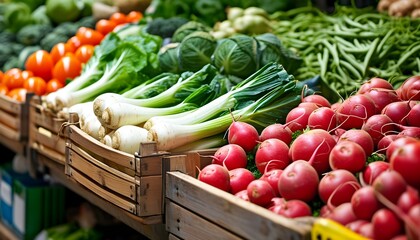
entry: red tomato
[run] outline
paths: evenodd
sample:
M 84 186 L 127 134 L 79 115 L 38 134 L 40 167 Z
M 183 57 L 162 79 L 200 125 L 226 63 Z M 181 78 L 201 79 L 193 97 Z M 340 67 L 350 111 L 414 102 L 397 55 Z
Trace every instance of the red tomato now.
M 127 23 L 127 16 L 125 14 L 118 12 L 113 13 L 110 17 L 109 20 L 115 22 L 116 24 L 117 25 Z
M 27 90 L 24 88 L 17 88 L 10 90 L 7 95 L 8 96 L 15 100 L 19 101 L 20 102 L 24 102 L 26 98 L 26 96 Z
M 75 51 L 74 47 L 72 44 L 62 43 L 57 43 L 52 49 L 50 53 L 51 56 L 54 64 L 58 62 L 60 58 L 64 56 L 66 53 Z
M 51 78 L 51 70 L 54 66 L 53 61 L 51 56 L 47 51 L 43 50 L 38 50 L 29 56 L 25 64 L 25 68 L 30 71 L 36 76 L 40 77 L 47 80 Z
M 0 84 L 3 80 L 4 74 L 0 69 Z
M 1 83 L 0 84 L 0 95 L 7 95 L 7 94 L 9 90 L 5 84 Z
M 99 44 L 102 40 L 104 37 L 104 35 L 98 31 L 94 30 L 90 28 L 80 27 L 76 34 L 76 37 L 80 39 L 81 46 L 82 45 L 91 45 L 95 46 Z
M 59 81 L 64 85 L 66 84 L 66 80 L 68 79 L 72 79 L 80 75 L 81 69 L 82 71 L 82 63 L 72 54 L 67 54 L 59 60 L 56 64 L 53 69 L 53 78 L 55 78 Z
M 85 63 L 90 59 L 94 52 L 94 46 L 90 45 L 83 45 L 76 50 L 75 55 L 78 60 L 83 63 Z
M 23 70 L 21 73 L 21 76 L 23 80 L 25 80 L 29 78 L 34 76 L 34 73 L 33 75 L 32 71 L 27 70 Z
M 71 37 L 66 43 L 67 44 L 68 44 L 75 50 L 81 46 L 82 45 L 81 40 L 76 36 Z
M 139 21 L 143 18 L 143 14 L 141 12 L 137 11 L 132 11 L 128 13 L 126 17 L 126 21 L 129 23 L 135 23 Z
M 33 92 L 35 94 L 39 96 L 43 95 L 46 91 L 46 84 L 45 80 L 39 77 L 30 77 L 24 81 L 23 87 L 29 92 Z
M 5 84 L 9 90 L 16 88 L 19 88 L 23 86 L 24 79 L 22 77 L 22 72 L 20 69 L 16 68 L 12 68 L 12 69 L 7 70 L 4 75 L 3 82 L 4 86 Z
M 63 84 L 58 80 L 54 78 L 48 81 L 46 86 L 46 90 L 45 94 L 50 94 L 48 93 L 54 92 L 63 87 L 64 87 L 64 84 Z
M 102 19 L 98 21 L 97 22 L 95 27 L 96 31 L 97 31 L 104 35 L 109 34 L 107 33 L 112 32 L 117 25 L 115 22 L 106 19 Z

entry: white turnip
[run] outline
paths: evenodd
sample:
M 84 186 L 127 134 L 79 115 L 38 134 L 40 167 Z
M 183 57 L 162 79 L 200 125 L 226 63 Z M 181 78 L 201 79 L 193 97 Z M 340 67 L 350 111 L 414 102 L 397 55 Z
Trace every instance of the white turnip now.
M 233 121 L 228 130 L 228 142 L 232 144 L 236 144 L 240 146 L 247 152 L 251 152 L 258 143 L 259 139 L 259 134 L 255 127 L 250 124 L 244 122 L 234 121 Z
M 212 163 L 215 164 L 223 165 L 229 170 L 231 170 L 237 168 L 245 168 L 247 164 L 247 156 L 245 150 L 240 146 L 236 144 L 228 144 L 219 148 L 214 154 L 212 159 Z

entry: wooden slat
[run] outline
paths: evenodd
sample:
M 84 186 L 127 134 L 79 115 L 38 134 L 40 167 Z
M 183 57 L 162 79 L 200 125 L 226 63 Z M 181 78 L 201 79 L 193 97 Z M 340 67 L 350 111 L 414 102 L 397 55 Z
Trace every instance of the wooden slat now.
M 168 239 L 169 240 L 180 240 L 182 239 L 170 233 Z
M 114 170 L 110 172 L 106 169 L 110 167 L 101 168 L 104 164 L 94 159 L 88 160 L 82 157 L 74 151 L 70 150 L 68 163 L 74 168 L 83 173 L 93 180 L 98 184 L 122 195 L 128 198 L 135 200 L 136 198 L 136 188 L 135 179 L 133 178 L 126 180 L 120 176 L 122 173 Z M 113 174 L 117 173 L 118 175 Z M 95 165 L 98 164 L 99 166 Z
M 20 134 L 19 130 L 16 130 L 12 129 L 9 127 L 2 124 L 0 124 L 0 137 L 3 136 L 13 141 L 20 141 L 21 134 Z
M 77 143 L 77 145 L 82 146 L 86 149 L 97 154 L 101 156 L 105 156 L 110 161 L 114 162 L 119 165 L 123 166 L 123 167 L 135 170 L 136 169 L 134 157 L 134 153 L 133 155 L 120 151 L 114 149 L 101 143 L 95 139 L 84 132 L 76 126 L 68 126 L 68 138 L 73 142 Z
M 156 176 L 150 176 L 140 177 L 140 186 L 138 189 L 138 196 L 137 200 L 138 204 L 138 208 L 137 215 L 140 216 L 148 216 L 152 215 L 163 214 L 162 204 L 163 200 L 162 183 L 162 178 L 161 174 Z
M 183 173 L 177 172 L 168 172 L 166 178 L 166 197 L 180 205 L 220 226 L 228 226 L 229 230 L 236 234 L 248 239 L 310 239 L 311 225 L 306 221 L 299 221 L 295 219 L 288 219 L 275 214 L 266 209 L 246 201 L 239 200 L 233 195 L 211 186 Z
M 5 111 L 15 114 L 20 116 L 22 109 L 23 104 L 4 95 L 0 95 L 0 108 L 4 110 Z
M 33 149 L 38 152 L 42 155 L 46 156 L 47 158 L 52 160 L 62 165 L 65 165 L 66 159 L 65 155 L 63 155 L 60 153 L 59 153 L 53 149 L 47 147 L 41 144 L 35 142 L 30 145 L 30 147 Z
M 87 178 L 85 177 L 76 170 L 70 167 L 69 166 L 69 171 L 70 177 L 76 181 L 77 182 L 84 186 L 94 193 L 98 195 L 108 201 L 123 209 L 124 209 L 134 214 L 136 214 L 136 209 L 137 211 L 135 204 L 128 201 L 110 192 L 105 190 L 99 186 L 92 182 Z
M 66 122 L 64 119 L 60 119 L 50 112 L 46 111 L 44 107 L 40 105 L 40 101 L 38 97 L 33 97 L 30 102 L 30 109 L 29 109 L 31 117 L 31 123 L 37 127 L 43 127 L 47 129 L 48 129 L 56 134 L 63 128 L 63 123 Z
M 192 239 L 201 240 L 216 239 L 220 240 L 225 239 L 243 239 L 243 238 L 234 234 L 223 228 L 188 210 L 168 200 L 166 203 L 166 220 L 165 222 L 167 231 L 177 236 L 181 239 Z M 223 218 L 224 214 L 219 217 Z
M 20 119 L 19 115 L 13 114 L 11 114 L 0 109 L 0 120 L 1 124 L 3 124 L 13 129 L 19 129 L 20 127 L 20 123 L 21 119 Z
M 64 156 L 66 147 L 65 140 L 64 138 L 59 136 L 54 133 L 50 132 L 46 129 L 42 131 L 33 127 L 34 126 L 30 126 L 30 134 L 31 142 L 36 142 L 50 148 L 50 149 L 54 149 L 57 153 L 61 154 Z M 49 135 L 43 132 L 48 131 Z
M 158 154 L 159 155 L 155 155 L 140 157 L 136 156 L 136 163 L 137 169 L 136 174 L 140 176 L 160 175 L 162 172 L 162 158 L 168 155 L 164 155 Z

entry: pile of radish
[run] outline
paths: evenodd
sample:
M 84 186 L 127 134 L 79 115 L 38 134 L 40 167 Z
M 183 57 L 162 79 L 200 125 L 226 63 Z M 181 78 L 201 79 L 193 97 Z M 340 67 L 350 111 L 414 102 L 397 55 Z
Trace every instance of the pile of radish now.
M 291 218 L 307 216 L 318 216 L 334 220 L 363 236 L 374 239 L 420 239 L 420 76 L 414 76 L 407 79 L 397 90 L 387 81 L 380 78 L 373 78 L 363 84 L 355 94 L 340 102 L 332 104 L 320 95 L 303 96 L 301 104 L 289 112 L 284 123 L 275 123 L 258 132 L 251 124 L 234 120 L 228 131 L 228 144 L 218 149 L 213 158 L 213 163 L 205 167 L 200 171 L 198 179 L 225 191 L 229 192 L 240 198 L 266 208 L 280 215 Z M 254 174 L 249 169 L 249 156 L 252 156 L 252 161 L 259 174 Z

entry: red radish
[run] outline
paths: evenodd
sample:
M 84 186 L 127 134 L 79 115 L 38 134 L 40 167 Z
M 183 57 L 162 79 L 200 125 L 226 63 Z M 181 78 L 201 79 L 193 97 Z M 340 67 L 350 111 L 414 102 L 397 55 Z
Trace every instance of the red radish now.
M 374 233 L 374 238 L 376 239 L 387 240 L 392 238 L 402 233 L 403 229 L 403 225 L 401 221 L 395 213 L 394 213 L 390 210 L 386 208 L 382 208 L 375 213 L 372 218 L 373 229 Z
M 420 100 L 420 76 L 412 76 L 405 80 L 401 86 L 397 89 L 397 92 L 402 100 Z
M 357 93 L 362 94 L 368 92 L 370 89 L 375 88 L 383 88 L 392 90 L 393 88 L 392 84 L 386 80 L 381 78 L 375 77 L 373 78 L 372 78 L 366 82 L 363 83 L 359 89 Z
M 320 212 L 320 217 L 322 217 L 327 218 L 329 214 L 330 214 L 332 210 L 327 206 L 329 205 L 325 205 L 321 207 Z
M 418 170 L 420 169 L 420 140 L 416 141 L 418 142 L 408 144 L 403 146 L 396 149 L 391 156 L 390 161 L 390 168 L 400 173 L 401 175 L 408 184 L 420 190 L 420 175 Z
M 293 161 L 300 160 L 307 160 L 317 171 L 319 175 L 330 170 L 329 161 L 329 155 L 332 149 L 336 143 L 334 139 L 327 131 L 320 129 L 312 129 L 298 136 L 293 142 L 290 147 L 289 154 Z
M 420 128 L 418 127 L 402 126 L 401 127 L 403 130 L 399 133 L 397 134 L 400 136 L 407 136 L 412 137 L 418 139 L 420 139 Z
M 230 188 L 230 178 L 228 170 L 224 167 L 220 165 L 216 164 L 210 164 L 203 168 L 200 172 L 198 176 L 198 180 L 199 180 L 215 187 L 228 192 Z
M 247 157 L 246 153 L 243 148 L 236 144 L 228 144 L 221 147 L 217 150 L 213 156 L 212 163 L 215 164 L 223 165 L 229 170 L 231 170 L 237 168 L 245 168 L 247 165 Z
M 397 132 L 396 131 L 396 127 L 393 121 L 387 115 L 381 114 L 377 114 L 372 116 L 363 124 L 362 129 L 363 130 L 367 132 L 371 137 L 375 146 L 377 145 L 380 140 L 381 139 L 386 135 Z
M 337 102 L 331 105 L 331 109 L 334 111 L 338 111 L 337 110 L 341 104 L 343 102 Z
M 330 108 L 326 107 L 321 107 L 317 109 L 316 109 L 309 115 L 308 122 L 308 126 L 312 129 L 322 129 L 328 131 L 337 127 L 337 120 L 335 112 Z
M 346 227 L 353 231 L 354 232 L 358 233 L 361 227 L 365 224 L 369 223 L 369 221 L 359 219 L 359 220 L 354 221 L 347 224 L 344 226 Z
M 350 141 L 339 141 L 333 148 L 329 156 L 329 162 L 331 169 L 335 170 L 340 169 L 344 169 L 349 171 L 354 174 L 362 170 L 365 166 L 366 160 L 366 156 L 365 152 L 362 147 L 358 144 L 354 142 Z
M 376 113 L 380 113 L 384 107 L 390 103 L 400 101 L 400 100 L 395 91 L 395 90 L 388 89 L 382 88 L 373 88 L 368 91 L 368 92 L 364 93 L 369 96 L 373 101 L 375 105 L 376 109 Z
M 264 206 L 268 205 L 273 197 L 276 197 L 274 191 L 269 183 L 265 181 L 258 179 L 257 179 L 253 181 L 247 186 L 248 199 L 249 198 L 251 202 L 256 204 L 260 206 Z
M 283 198 L 279 197 L 273 197 L 270 202 L 267 206 L 268 210 L 271 207 L 278 205 L 281 205 L 285 203 L 287 201 Z
M 248 195 L 248 193 L 246 189 L 241 191 L 240 191 L 235 194 L 234 195 L 239 198 L 244 200 L 250 202 Z
M 389 134 L 391 135 L 387 135 L 380 139 L 377 145 L 378 153 L 385 154 L 386 152 L 386 151 L 391 143 L 392 142 L 401 136 L 397 135 L 398 134 Z
M 280 194 L 278 188 L 278 182 L 280 177 L 283 172 L 283 170 L 279 169 L 272 169 L 274 170 L 266 171 L 260 178 L 260 179 L 266 181 L 270 184 L 274 191 L 276 196 L 280 196 Z
M 328 218 L 333 220 L 343 225 L 345 225 L 351 222 L 353 222 L 358 219 L 357 218 L 354 213 L 350 202 L 347 202 L 340 205 L 333 210 L 332 211 L 328 216 Z
M 285 168 L 280 178 L 278 184 L 279 194 L 287 200 L 298 199 L 307 202 L 311 201 L 316 196 L 318 187 L 319 179 L 318 175 L 316 171 L 307 161 L 301 160 L 297 160 Z
M 398 200 L 397 205 L 404 213 L 408 213 L 411 208 L 417 204 L 420 203 L 420 197 L 418 192 L 416 189 L 409 187 L 408 187 L 406 191 L 403 193 L 401 195 Z
M 420 127 L 420 103 L 418 103 L 411 107 L 411 108 L 406 118 L 407 118 L 407 122 L 409 126 Z
M 374 239 L 373 224 L 371 223 L 367 223 L 369 224 L 366 224 L 360 227 L 359 231 L 358 232 L 360 235 L 366 238 L 370 239 Z
M 247 152 L 251 152 L 258 143 L 259 139 L 259 134 L 255 127 L 250 124 L 244 122 L 234 121 L 230 126 L 228 132 L 228 142 L 231 144 L 236 144 L 240 146 Z
M 294 108 L 290 111 L 289 112 L 286 117 L 286 123 L 292 132 L 305 129 L 307 127 L 309 115 L 316 109 L 319 107 L 316 104 L 307 102 Z
M 255 178 L 251 171 L 245 168 L 237 168 L 229 171 L 230 179 L 230 191 L 233 195 L 240 191 L 246 189 L 250 182 L 251 182 L 256 179 Z
M 378 176 L 375 180 L 372 185 L 375 191 L 376 191 L 382 195 L 387 199 L 393 203 L 396 204 L 398 200 L 402 193 L 406 191 L 407 187 L 407 185 L 403 177 L 397 172 L 392 170 L 387 170 L 389 171 L 385 171 Z
M 282 141 L 278 139 L 272 138 L 273 139 L 268 139 L 262 142 L 258 147 L 256 151 L 255 158 L 255 162 L 258 169 L 261 173 L 264 173 L 267 163 L 272 160 L 276 160 L 269 165 L 273 169 L 284 169 L 291 161 L 288 156 L 289 148 L 287 144 Z
M 289 146 L 292 140 L 292 132 L 289 127 L 285 125 L 276 123 L 277 124 L 272 124 L 268 126 L 263 129 L 260 135 L 260 141 L 264 141 L 271 138 L 275 138 L 280 140 L 287 144 Z
M 340 127 L 346 129 L 357 128 L 361 128 L 363 124 L 368 118 L 376 113 L 376 108 L 374 103 L 369 96 L 362 94 L 358 94 L 349 97 L 343 102 L 337 110 L 337 115 L 338 123 Z
M 363 130 L 359 129 L 350 129 L 345 132 L 340 136 L 339 141 L 339 142 L 345 140 L 351 141 L 356 143 L 360 145 L 363 149 L 365 153 L 366 157 L 370 156 L 372 153 L 374 149 L 374 144 L 373 140 L 369 134 L 369 133 Z
M 372 162 L 368 164 L 362 174 L 363 178 L 362 178 L 364 183 L 367 184 L 372 185 L 375 180 L 379 175 L 385 171 L 387 171 L 389 168 L 390 167 L 388 162 L 378 161 L 374 162 Z
M 382 205 L 378 200 L 375 195 L 375 193 L 373 187 L 369 186 L 364 186 L 356 191 L 353 195 L 351 199 L 351 203 L 353 211 L 357 218 L 365 220 L 370 221 L 374 213 L 382 207 Z
M 315 94 L 313 95 L 309 95 L 303 98 L 302 101 L 303 102 L 308 102 L 313 103 L 319 106 L 320 107 L 326 107 L 330 108 L 331 107 L 331 103 L 324 97 L 320 95 Z
M 413 223 L 414 227 L 413 225 L 414 230 L 409 228 L 408 231 L 407 235 L 409 235 L 409 239 L 420 239 L 420 230 L 418 226 L 420 226 L 420 203 L 419 203 L 412 207 L 408 213 L 408 216 Z
M 311 209 L 308 204 L 300 200 L 288 200 L 290 201 L 286 201 L 282 204 L 273 206 L 269 208 L 269 210 L 275 213 L 285 217 L 292 218 L 303 217 L 308 216 L 312 216 L 312 212 Z
M 350 202 L 351 198 L 353 194 L 360 186 L 355 176 L 350 172 L 346 170 L 340 170 L 336 170 L 326 173 L 321 179 L 318 186 L 318 192 L 321 199 L 324 203 L 328 203 L 329 198 L 332 205 L 337 206 L 341 204 L 346 202 Z
M 388 160 L 390 160 L 392 155 L 396 149 L 397 149 L 411 143 L 415 143 L 419 141 L 415 138 L 407 136 L 402 136 L 392 142 L 391 143 L 388 147 L 386 151 L 386 156 Z
M 394 123 L 397 123 L 403 125 L 407 125 L 407 121 L 406 117 L 410 111 L 412 109 L 411 108 L 408 101 L 400 101 L 396 102 L 393 102 L 389 104 L 384 107 L 381 113 L 388 116 Z
M 406 235 L 404 234 L 402 235 L 398 235 L 392 238 L 391 240 L 407 240 L 408 239 Z

